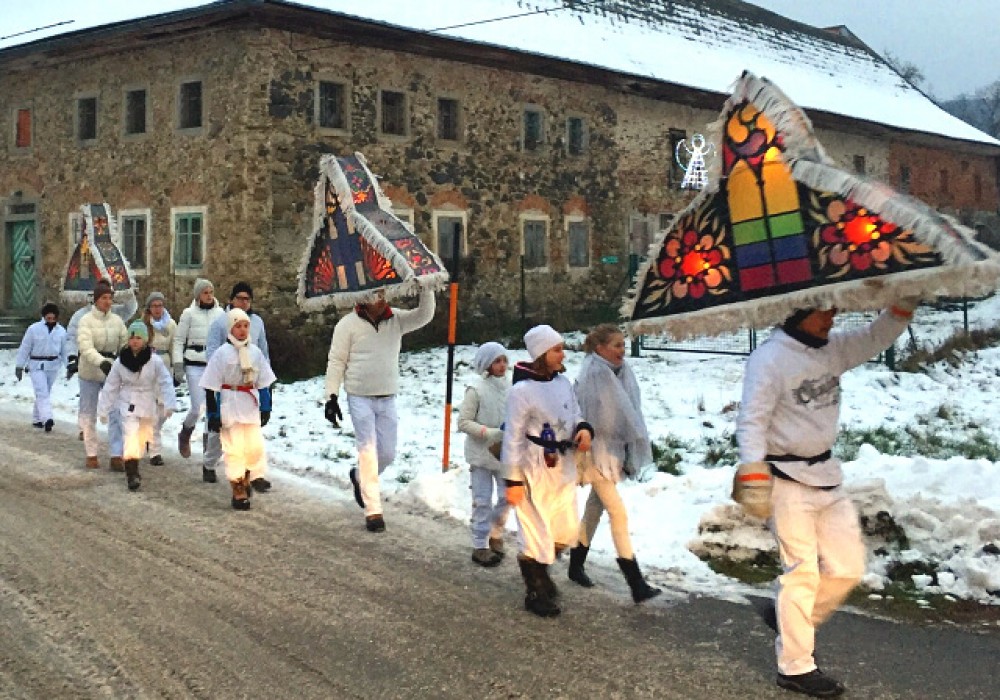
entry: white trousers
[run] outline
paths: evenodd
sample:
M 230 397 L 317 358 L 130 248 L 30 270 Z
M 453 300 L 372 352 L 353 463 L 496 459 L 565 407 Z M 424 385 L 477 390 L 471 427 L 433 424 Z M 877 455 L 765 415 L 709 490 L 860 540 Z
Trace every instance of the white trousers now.
M 576 544 L 578 528 L 578 516 L 575 480 L 565 484 L 559 469 L 543 470 L 526 483 L 526 496 L 514 510 L 518 526 L 518 542 L 521 555 L 547 565 L 555 562 L 555 545 L 569 547 Z
M 774 479 L 771 528 L 776 537 L 784 573 L 780 576 L 776 608 L 779 633 L 775 643 L 778 669 L 783 675 L 806 674 L 816 668 L 814 657 L 815 629 L 839 607 L 865 572 L 865 550 L 856 509 L 842 489 L 823 490 L 784 479 Z
M 498 538 L 502 537 L 506 521 L 510 511 L 510 507 L 506 500 L 506 488 L 500 473 L 480 467 L 470 466 L 470 488 L 472 495 L 472 508 L 470 523 L 473 547 L 478 549 L 487 548 L 490 537 Z M 493 500 L 494 487 L 496 491 L 496 501 Z
M 59 365 L 54 362 L 45 362 L 45 369 L 30 369 L 29 374 L 32 383 L 35 396 L 33 411 L 33 423 L 44 423 L 53 418 L 51 405 L 50 394 L 59 372 Z
M 205 442 L 203 456 L 203 467 L 207 469 L 214 470 L 222 456 L 222 447 L 220 434 L 209 431 L 205 435 Z
M 394 396 L 377 397 L 357 396 L 347 395 L 349 411 L 355 434 L 358 457 L 358 476 L 365 508 L 366 516 L 382 514 L 379 476 L 395 458 L 397 439 L 397 425 L 398 421 Z
M 588 466 L 591 489 L 586 502 L 583 516 L 580 522 L 578 537 L 580 544 L 589 547 L 604 511 L 608 513 L 612 537 L 618 557 L 625 559 L 634 559 L 634 554 L 628 528 L 628 516 L 616 483 L 606 478 L 593 466 Z
M 190 400 L 190 407 L 183 420 L 183 428 L 193 429 L 201 415 L 205 401 L 205 390 L 199 386 L 205 367 L 203 366 L 185 365 L 185 374 L 189 392 Z
M 152 431 L 149 440 L 149 455 L 162 455 L 162 429 L 167 419 L 163 405 L 158 405 L 158 417 L 154 422 Z
M 96 431 L 97 409 L 100 391 L 105 382 L 79 379 L 79 403 L 78 424 L 83 433 L 85 450 L 87 457 L 97 457 L 100 447 L 100 441 Z M 108 427 L 109 457 L 121 457 L 123 453 L 123 440 L 121 418 L 120 411 L 116 408 L 110 411 Z
M 122 419 L 123 447 L 123 459 L 128 460 L 132 459 L 139 460 L 145 455 L 147 443 L 152 443 L 153 435 L 159 422 L 160 418 L 141 418 L 132 414 L 126 414 Z
M 236 423 L 223 429 L 219 432 L 227 478 L 230 482 L 242 478 L 248 470 L 250 480 L 264 476 L 267 468 L 264 440 L 261 428 L 258 424 L 244 423 Z

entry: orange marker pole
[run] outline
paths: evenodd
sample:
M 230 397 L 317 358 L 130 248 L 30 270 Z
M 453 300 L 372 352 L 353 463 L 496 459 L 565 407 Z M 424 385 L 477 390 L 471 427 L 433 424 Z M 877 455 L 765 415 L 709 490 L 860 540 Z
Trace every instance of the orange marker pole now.
M 442 468 L 443 473 L 448 471 L 450 459 L 450 446 L 454 367 L 454 355 L 456 339 L 457 311 L 459 280 L 459 259 L 461 235 L 461 223 L 455 223 L 452 251 L 452 268 L 449 289 L 449 314 L 446 395 Z

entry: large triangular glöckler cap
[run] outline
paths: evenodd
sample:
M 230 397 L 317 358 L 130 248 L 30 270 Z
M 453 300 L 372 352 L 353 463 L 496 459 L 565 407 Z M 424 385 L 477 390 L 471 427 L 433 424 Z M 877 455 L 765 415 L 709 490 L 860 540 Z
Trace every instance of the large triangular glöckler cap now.
M 974 232 L 916 199 L 875 180 L 843 170 L 829 158 L 815 136 L 808 116 L 771 82 L 747 73 L 738 79 L 714 129 L 714 146 L 721 156 L 713 166 L 708 186 L 657 236 L 621 309 L 632 334 L 664 333 L 678 339 L 778 324 L 797 308 L 832 307 L 850 311 L 881 310 L 902 297 L 977 296 L 996 288 L 1000 277 L 1000 261 L 992 251 L 976 241 Z
M 114 301 L 122 302 L 135 296 L 135 280 L 127 260 L 119 249 L 120 236 L 116 219 L 107 203 L 81 205 L 81 215 L 73 218 L 72 239 L 75 243 L 61 280 L 61 297 L 68 303 L 90 303 L 96 282 L 101 279 L 109 281 L 114 291 Z
M 382 191 L 361 153 L 348 156 L 325 155 L 320 159 L 320 177 L 314 191 L 314 213 L 312 231 L 299 271 L 297 300 L 304 310 L 320 310 L 332 304 L 343 307 L 370 301 L 380 293 L 388 299 L 415 295 L 423 288 L 439 289 L 448 282 L 449 275 L 442 261 L 427 248 L 415 233 L 393 214 L 390 201 Z

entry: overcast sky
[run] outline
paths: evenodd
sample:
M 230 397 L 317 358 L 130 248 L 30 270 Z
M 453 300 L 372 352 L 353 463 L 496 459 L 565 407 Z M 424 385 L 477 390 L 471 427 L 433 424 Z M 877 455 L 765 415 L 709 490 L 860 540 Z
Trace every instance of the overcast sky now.
M 924 88 L 940 99 L 949 99 L 961 93 L 969 93 L 1000 78 L 1000 0 L 753 0 L 755 4 L 796 20 L 819 26 L 845 24 L 874 50 L 882 54 L 887 50 L 904 61 L 915 64 L 927 78 Z M 205 0 L 1 0 L 4 9 L 0 18 L 0 37 L 58 22 L 73 20 L 71 24 L 10 39 L 0 39 L 0 47 L 42 38 L 48 34 L 81 29 L 99 24 L 205 4 Z M 302 3 L 322 7 L 324 0 L 297 0 Z M 406 3 L 425 2 L 432 9 L 434 0 L 399 0 Z M 509 0 L 510 7 L 517 11 L 516 1 Z M 363 2 L 357 8 L 363 14 Z

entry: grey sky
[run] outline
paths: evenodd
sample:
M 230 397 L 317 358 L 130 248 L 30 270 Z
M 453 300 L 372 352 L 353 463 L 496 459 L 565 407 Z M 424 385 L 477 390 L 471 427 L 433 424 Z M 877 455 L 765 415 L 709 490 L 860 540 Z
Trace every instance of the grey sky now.
M 947 99 L 969 92 L 1000 79 L 1000 0 L 752 0 L 755 4 L 796 20 L 819 26 L 845 24 L 878 53 L 889 52 L 921 69 L 927 80 L 924 87 L 938 98 Z M 7 40 L 0 40 L 0 47 L 42 38 L 47 35 L 69 31 L 146 14 L 154 14 L 202 4 L 208 0 L 32 0 L 27 1 L 3 0 L 4 10 L 0 22 L 0 37 L 60 21 L 75 20 L 72 24 Z M 297 0 L 306 4 L 324 6 L 323 0 Z M 432 8 L 434 0 L 417 0 Z M 515 0 L 508 0 L 512 8 L 516 8 Z M 358 9 L 363 14 L 363 3 Z
M 881 55 L 887 50 L 897 57 L 920 68 L 926 78 L 925 89 L 939 99 L 950 99 L 961 93 L 968 93 L 1000 79 L 1000 0 L 750 0 L 756 5 L 793 19 L 817 26 L 847 25 L 853 33 Z

